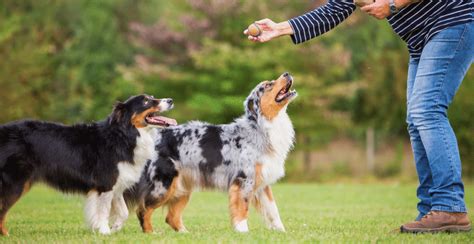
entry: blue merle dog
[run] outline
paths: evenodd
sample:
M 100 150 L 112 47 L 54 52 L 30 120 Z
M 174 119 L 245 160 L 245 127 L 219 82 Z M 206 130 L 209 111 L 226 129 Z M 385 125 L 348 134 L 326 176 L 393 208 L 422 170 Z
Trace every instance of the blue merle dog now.
M 189 200 L 192 192 L 199 189 L 216 189 L 228 192 L 231 218 L 234 229 L 239 232 L 247 232 L 248 205 L 250 201 L 262 215 L 269 229 L 285 231 L 270 186 L 284 175 L 284 162 L 294 142 L 294 130 L 286 110 L 287 106 L 297 95 L 296 91 L 290 89 L 294 80 L 287 72 L 275 80 L 262 82 L 256 86 L 244 102 L 245 114 L 230 124 L 214 125 L 197 121 L 161 129 L 156 142 L 157 160 L 148 164 L 138 184 L 124 195 L 129 205 L 136 204 L 138 217 L 144 233 L 152 232 L 151 217 L 155 208 L 168 205 L 169 210 L 165 221 L 176 231 L 185 232 L 186 229 L 182 221 L 182 212 Z

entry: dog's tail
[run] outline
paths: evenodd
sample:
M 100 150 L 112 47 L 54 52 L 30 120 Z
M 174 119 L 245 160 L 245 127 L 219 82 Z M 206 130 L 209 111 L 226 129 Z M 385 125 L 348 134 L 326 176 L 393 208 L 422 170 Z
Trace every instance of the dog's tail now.
M 123 194 L 124 199 L 128 208 L 129 209 L 131 210 L 136 208 L 139 204 L 140 200 L 139 195 L 139 193 L 137 189 L 138 183 L 132 187 L 126 190 Z
M 138 208 L 139 207 L 144 207 L 146 195 L 151 191 L 152 187 L 150 181 L 147 180 L 145 174 L 142 174 L 142 175 L 138 183 L 137 183 L 132 187 L 126 190 L 123 194 L 124 199 L 129 210 L 134 210 Z

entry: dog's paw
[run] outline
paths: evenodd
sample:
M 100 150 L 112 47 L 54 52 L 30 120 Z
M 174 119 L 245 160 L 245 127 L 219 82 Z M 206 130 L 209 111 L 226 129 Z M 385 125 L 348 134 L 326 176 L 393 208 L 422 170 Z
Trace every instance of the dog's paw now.
M 234 225 L 235 232 L 236 231 L 242 233 L 250 232 L 249 231 L 247 221 L 248 220 L 241 220 L 243 221 L 236 222 Z
M 189 232 L 184 226 L 182 227 L 181 228 L 177 230 L 177 232 L 182 233 L 189 233 Z
M 119 231 L 121 228 L 122 230 L 123 224 L 119 223 L 121 224 L 117 224 L 117 223 L 113 225 L 111 229 L 112 234 L 113 233 Z
M 279 231 L 282 232 L 286 232 L 285 228 L 281 222 L 275 222 L 271 224 L 267 227 L 271 230 Z
M 101 226 L 98 231 L 99 231 L 100 234 L 105 235 L 110 235 L 111 233 L 111 229 L 107 226 Z
M 282 224 L 281 226 L 276 226 L 271 229 L 282 232 L 286 232 L 285 228 Z

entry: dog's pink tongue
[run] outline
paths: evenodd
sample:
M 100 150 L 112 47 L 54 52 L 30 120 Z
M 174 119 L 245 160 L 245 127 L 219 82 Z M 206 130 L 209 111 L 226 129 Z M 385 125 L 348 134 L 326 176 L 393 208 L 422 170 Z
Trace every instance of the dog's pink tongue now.
M 162 116 L 157 116 L 153 117 L 154 118 L 152 119 L 156 121 L 160 121 L 164 122 L 169 125 L 175 126 L 177 125 L 177 121 L 174 119 Z

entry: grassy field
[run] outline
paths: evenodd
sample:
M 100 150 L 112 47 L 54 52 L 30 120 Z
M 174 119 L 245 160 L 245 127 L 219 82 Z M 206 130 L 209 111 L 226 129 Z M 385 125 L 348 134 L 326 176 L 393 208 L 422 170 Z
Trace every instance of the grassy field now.
M 163 211 L 157 210 L 153 219 L 156 233 L 149 235 L 142 234 L 134 214 L 130 218 L 123 230 L 110 236 L 100 236 L 89 231 L 84 225 L 82 211 L 83 197 L 62 195 L 43 186 L 34 187 L 10 212 L 7 221 L 10 232 L 10 237 L 0 237 L 0 242 L 50 243 L 55 242 L 167 242 L 215 243 L 244 242 L 379 242 L 474 243 L 474 232 L 461 234 L 425 234 L 421 235 L 401 234 L 394 231 L 401 224 L 416 217 L 415 205 L 417 201 L 415 195 L 415 185 L 365 184 L 324 185 L 314 184 L 281 184 L 274 187 L 274 191 L 287 232 L 283 233 L 273 232 L 266 229 L 258 215 L 252 209 L 249 223 L 251 232 L 247 234 L 239 234 L 232 231 L 228 217 L 226 196 L 220 193 L 208 192 L 194 194 L 189 205 L 184 214 L 184 221 L 190 233 L 180 234 L 173 231 L 165 224 Z M 469 209 L 474 209 L 474 185 L 468 185 L 466 195 Z

